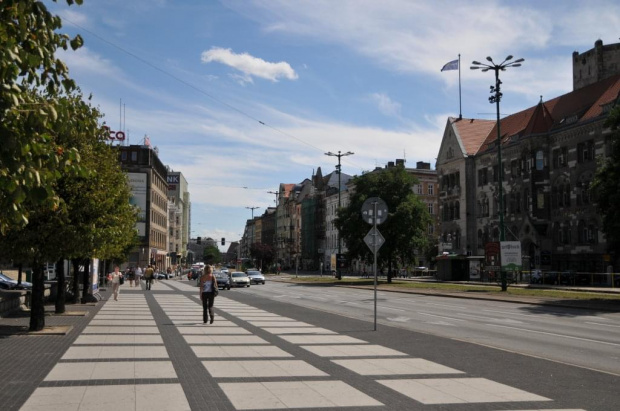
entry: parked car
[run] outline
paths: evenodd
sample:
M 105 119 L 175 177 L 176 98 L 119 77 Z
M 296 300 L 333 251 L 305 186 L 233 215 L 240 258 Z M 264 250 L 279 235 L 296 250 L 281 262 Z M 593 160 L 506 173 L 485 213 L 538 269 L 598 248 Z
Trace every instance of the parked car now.
M 250 279 L 250 283 L 253 284 L 265 284 L 265 278 L 263 274 L 258 270 L 247 270 L 247 275 Z
M 154 278 L 159 280 L 160 279 L 169 279 L 173 277 L 173 276 L 174 275 L 163 272 L 156 272 L 158 273 L 154 273 Z
M 32 290 L 32 283 L 24 281 L 23 280 L 19 286 L 17 280 L 12 279 L 12 278 L 0 273 L 0 288 L 10 290 Z
M 231 286 L 238 287 L 250 287 L 251 283 L 250 282 L 250 278 L 243 272 L 232 272 L 230 278 L 231 282 Z
M 230 274 L 228 269 L 224 267 L 223 266 L 220 270 L 221 273 L 228 275 Z
M 227 274 L 219 273 L 215 273 L 216 280 L 219 287 L 217 288 L 230 290 L 231 288 L 231 284 L 229 276 Z

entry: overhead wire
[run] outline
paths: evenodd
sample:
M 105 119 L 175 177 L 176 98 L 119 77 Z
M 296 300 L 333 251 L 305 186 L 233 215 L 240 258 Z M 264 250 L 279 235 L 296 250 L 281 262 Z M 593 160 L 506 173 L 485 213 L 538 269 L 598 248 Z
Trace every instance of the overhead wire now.
M 293 139 L 314 149 L 324 152 L 326 151 L 295 136 L 267 123 L 228 103 L 218 98 L 206 91 L 159 67 L 145 59 L 130 51 L 108 40 L 102 36 L 64 17 L 62 21 L 66 21 L 72 25 L 86 32 L 103 42 L 130 56 L 153 69 L 194 90 L 208 97 L 217 103 L 222 105 L 250 119 L 283 135 Z

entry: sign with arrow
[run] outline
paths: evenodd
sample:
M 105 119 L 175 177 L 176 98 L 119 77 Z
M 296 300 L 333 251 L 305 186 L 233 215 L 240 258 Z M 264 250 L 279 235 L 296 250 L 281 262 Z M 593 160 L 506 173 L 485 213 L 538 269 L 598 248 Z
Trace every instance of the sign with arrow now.
M 385 241 L 385 239 L 374 225 L 365 237 L 364 236 L 364 241 L 374 254 L 382 246 Z

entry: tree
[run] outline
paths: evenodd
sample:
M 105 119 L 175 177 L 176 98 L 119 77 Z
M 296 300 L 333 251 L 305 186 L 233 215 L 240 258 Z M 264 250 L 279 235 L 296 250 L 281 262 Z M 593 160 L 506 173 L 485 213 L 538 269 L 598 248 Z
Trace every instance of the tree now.
M 392 272 L 397 260 L 405 264 L 412 262 L 415 257 L 415 250 L 423 250 L 427 243 L 427 228 L 431 221 L 427 207 L 413 192 L 414 185 L 418 183 L 417 179 L 406 171 L 403 165 L 388 168 L 355 177 L 352 181 L 354 188 L 350 196 L 349 205 L 338 210 L 335 225 L 347 246 L 349 259 L 357 258 L 366 261 L 373 261 L 373 253 L 363 240 L 371 226 L 363 221 L 361 211 L 364 201 L 371 197 L 379 197 L 386 203 L 389 211 L 388 217 L 384 223 L 377 227 L 386 240 L 377 254 L 378 265 L 388 264 L 388 281 L 391 282 Z
M 53 144 L 76 148 L 83 156 L 80 171 L 65 174 L 54 182 L 54 190 L 59 197 L 58 207 L 51 210 L 47 207 L 30 205 L 27 210 L 30 217 L 27 225 L 10 227 L 0 238 L 0 249 L 4 250 L 12 260 L 33 268 L 33 284 L 31 322 L 30 330 L 41 330 L 45 324 L 43 298 L 44 283 L 42 266 L 45 261 L 58 261 L 61 257 L 72 259 L 74 268 L 74 283 L 73 294 L 75 303 L 78 295 L 78 275 L 76 267 L 83 266 L 84 285 L 83 302 L 88 301 L 90 281 L 88 269 L 91 257 L 123 260 L 136 242 L 135 222 L 137 212 L 129 202 L 130 192 L 126 175 L 120 168 L 116 149 L 106 144 L 104 129 L 97 123 L 101 116 L 98 110 L 90 106 L 79 93 L 58 99 L 55 106 L 57 118 L 48 124 L 50 140 Z M 64 313 L 64 271 L 58 270 L 58 291 L 56 313 Z
M 258 266 L 262 269 L 264 267 L 268 267 L 274 262 L 275 258 L 275 251 L 272 246 L 268 244 L 258 243 L 254 243 L 250 245 L 250 255 L 254 261 L 259 262 Z
M 221 260 L 221 253 L 216 245 L 209 245 L 204 248 L 203 253 L 203 261 L 206 263 L 211 265 L 219 263 Z
M 616 106 L 610 113 L 606 121 L 605 126 L 610 128 L 612 132 L 608 137 L 610 152 L 608 156 L 599 160 L 598 168 L 595 174 L 591 188 L 593 194 L 598 208 L 602 216 L 602 230 L 606 237 L 610 250 L 617 255 L 620 245 L 620 207 L 617 206 L 620 204 L 620 106 Z
M 0 90 L 0 134 L 2 141 L 0 148 L 0 232 L 4 233 L 10 226 L 22 226 L 28 223 L 29 211 L 43 207 L 50 210 L 58 208 L 60 201 L 54 190 L 54 182 L 62 173 L 78 167 L 77 162 L 79 158 L 76 150 L 54 145 L 48 129 L 49 121 L 56 119 L 55 99 L 64 92 L 68 93 L 75 89 L 75 83 L 69 78 L 67 66 L 54 55 L 58 48 L 66 49 L 70 46 L 74 50 L 83 45 L 80 35 L 70 40 L 67 35 L 55 33 L 62 26 L 60 17 L 51 14 L 42 2 L 33 0 L 3 0 L 0 4 Z M 83 0 L 66 0 L 68 5 L 81 4 Z

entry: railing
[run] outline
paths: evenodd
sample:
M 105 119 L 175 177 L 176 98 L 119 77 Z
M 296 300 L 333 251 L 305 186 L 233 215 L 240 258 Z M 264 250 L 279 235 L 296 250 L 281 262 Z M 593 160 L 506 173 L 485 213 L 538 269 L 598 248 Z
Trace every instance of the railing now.
M 569 286 L 598 287 L 603 287 L 620 288 L 620 273 L 577 272 L 568 270 L 560 271 L 549 270 L 545 271 L 541 270 L 533 270 L 529 271 L 507 272 L 507 279 L 512 283 Z M 499 271 L 484 271 L 482 281 L 493 282 L 501 281 Z

